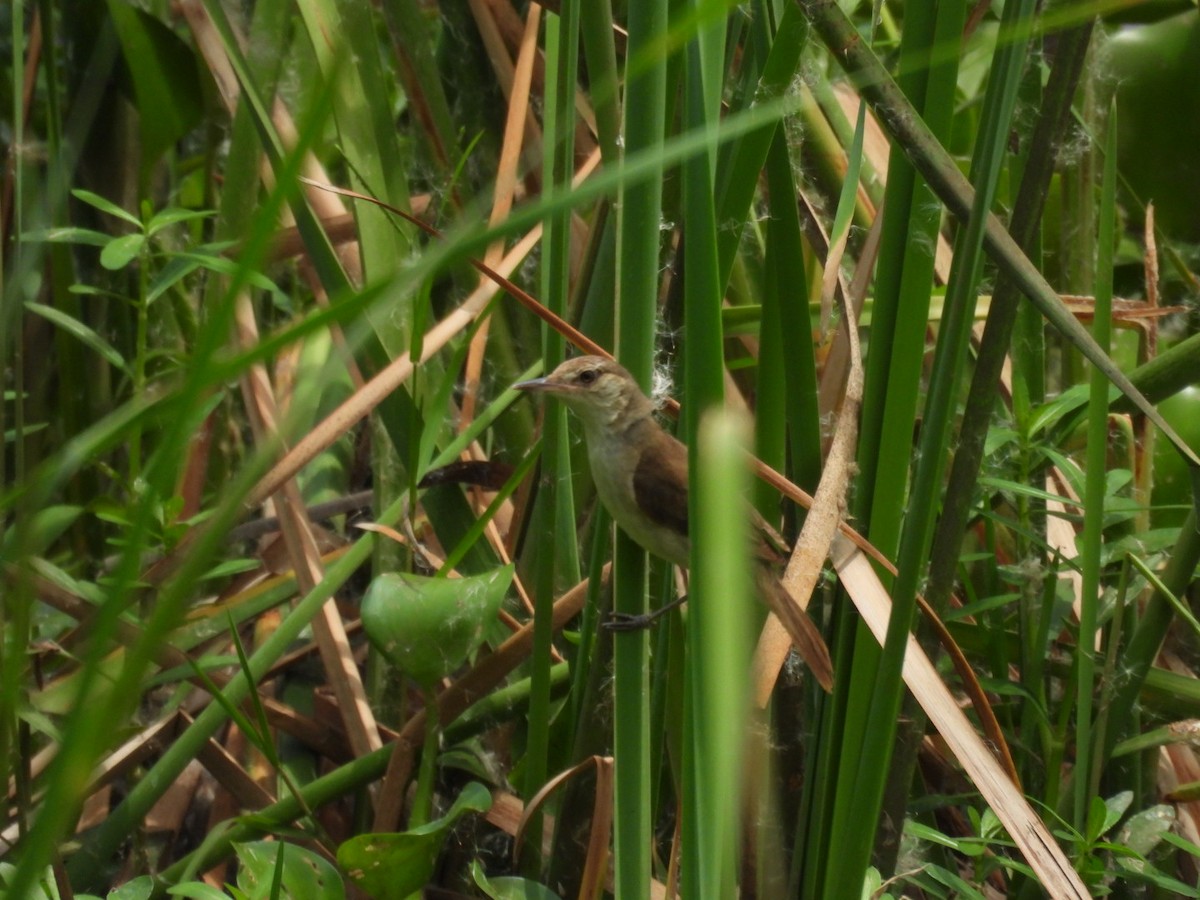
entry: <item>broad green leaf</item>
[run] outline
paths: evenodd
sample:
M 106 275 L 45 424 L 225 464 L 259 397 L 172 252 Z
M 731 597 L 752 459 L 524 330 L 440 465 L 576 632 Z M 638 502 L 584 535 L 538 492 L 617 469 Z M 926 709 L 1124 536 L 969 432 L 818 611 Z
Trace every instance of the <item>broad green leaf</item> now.
M 109 0 L 107 5 L 122 47 L 139 113 L 138 120 L 142 143 L 141 166 L 144 175 L 175 142 L 187 134 L 200 120 L 203 114 L 202 92 L 194 51 L 160 20 L 124 0 Z
M 145 301 L 147 305 L 152 304 L 171 288 L 202 266 L 199 261 L 182 255 L 174 255 L 157 274 L 147 291 Z
M 101 265 L 110 270 L 114 271 L 122 269 L 138 256 L 145 245 L 146 238 L 141 232 L 115 237 L 101 250 L 100 259 Z
M 449 811 L 442 817 L 408 832 L 359 835 L 343 843 L 338 850 L 338 864 L 347 872 L 357 885 L 377 900 L 403 900 L 422 888 L 432 877 L 445 835 L 458 819 L 469 813 L 486 811 L 491 806 L 491 795 L 487 788 L 477 782 L 471 782 L 462 791 Z
M 275 877 L 276 868 L 279 864 L 279 854 L 283 852 L 282 873 L 283 896 L 301 898 L 308 900 L 344 900 L 345 892 L 341 875 L 333 865 L 312 851 L 296 845 L 275 841 L 258 841 L 235 845 L 240 863 L 238 886 L 244 890 L 252 892 L 264 885 L 270 885 Z
M 1125 846 L 1141 856 L 1148 856 L 1175 823 L 1175 814 L 1174 807 L 1164 804 L 1160 804 L 1133 814 L 1121 829 L 1115 842 Z
M 1093 797 L 1090 804 L 1087 821 L 1086 834 L 1087 843 L 1092 844 L 1097 841 L 1121 818 L 1132 799 L 1132 794 L 1128 792 L 1122 792 L 1107 801 L 1099 797 Z
M 154 886 L 153 879 L 148 875 L 135 878 L 110 891 L 104 900 L 149 900 L 153 892 Z
M 495 900 L 561 900 L 560 896 L 543 884 L 522 877 L 504 876 L 489 879 L 476 859 L 471 866 L 471 874 L 475 883 L 485 895 Z
M 147 293 L 146 303 L 153 303 L 174 285 L 201 267 L 230 277 L 242 270 L 236 261 L 217 255 L 226 244 L 219 246 L 211 245 L 192 252 L 175 253 L 156 275 Z M 259 272 L 244 272 L 246 280 L 251 286 L 270 292 L 274 301 L 278 305 L 284 297 L 283 293 L 273 281 Z M 213 252 L 202 252 L 209 249 Z
M 485 574 L 457 579 L 428 577 L 398 573 L 386 573 L 374 579 L 364 595 L 361 612 L 363 627 L 371 641 L 389 661 L 422 685 L 430 685 L 459 667 L 482 640 L 485 626 L 493 620 L 513 577 L 514 567 L 510 565 Z

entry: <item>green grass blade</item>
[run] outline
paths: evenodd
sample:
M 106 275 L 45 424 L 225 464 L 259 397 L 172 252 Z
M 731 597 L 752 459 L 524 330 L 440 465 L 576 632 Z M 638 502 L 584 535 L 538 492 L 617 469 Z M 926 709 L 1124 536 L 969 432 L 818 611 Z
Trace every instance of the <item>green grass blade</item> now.
M 696 511 L 694 587 L 702 584 L 706 594 L 693 600 L 689 620 L 692 687 L 690 734 L 693 765 L 685 777 L 684 811 L 694 822 L 684 827 L 684 872 L 694 874 L 688 894 L 700 898 L 727 898 L 737 895 L 738 858 L 742 834 L 740 810 L 746 769 L 743 762 L 751 703 L 749 678 L 752 643 L 751 623 L 757 620 L 751 598 L 751 577 L 745 499 L 748 478 L 742 449 L 744 428 L 735 416 L 717 408 L 704 417 L 700 427 Z
M 1108 383 L 1103 372 L 1094 367 L 1091 372 L 1088 408 L 1084 495 L 1084 520 L 1079 549 L 1082 578 L 1080 598 L 1079 635 L 1076 650 L 1076 760 L 1073 774 L 1075 791 L 1073 823 L 1081 830 L 1086 826 L 1089 805 L 1099 786 L 1099 772 L 1093 766 L 1093 699 L 1095 695 L 1095 650 L 1098 633 L 1098 610 L 1102 564 L 1101 558 L 1108 472 Z M 1116 232 L 1117 119 L 1115 104 L 1109 110 L 1107 140 L 1105 145 L 1097 240 L 1093 334 L 1098 345 L 1107 353 L 1111 342 L 1113 285 L 1113 256 Z
M 662 209 L 663 153 L 666 107 L 667 61 L 660 49 L 667 32 L 668 8 L 667 0 L 649 0 L 629 6 L 623 117 L 624 149 L 618 170 L 620 174 L 617 251 L 617 356 L 645 390 L 652 386 Z M 648 660 L 650 636 L 642 630 L 613 636 L 614 694 L 615 819 L 614 836 L 615 892 L 622 896 L 641 896 L 651 879 L 650 741 Z M 619 530 L 614 541 L 614 610 L 620 614 L 643 615 L 647 610 L 646 554 Z M 647 161 L 647 170 L 635 178 L 627 163 L 636 154 Z

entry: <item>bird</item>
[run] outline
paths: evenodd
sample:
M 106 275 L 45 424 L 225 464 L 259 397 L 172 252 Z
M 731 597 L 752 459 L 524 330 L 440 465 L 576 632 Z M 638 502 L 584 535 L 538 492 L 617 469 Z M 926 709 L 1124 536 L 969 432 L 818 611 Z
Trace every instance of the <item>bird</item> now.
M 542 394 L 559 400 L 581 420 L 593 480 L 600 500 L 618 526 L 645 550 L 677 566 L 688 568 L 690 544 L 688 516 L 688 448 L 662 427 L 656 419 L 657 404 L 646 396 L 632 375 L 618 363 L 604 357 L 589 355 L 568 359 L 545 377 L 516 383 L 513 388 L 532 394 Z M 778 578 L 786 559 L 781 540 L 768 524 L 749 510 L 758 533 L 753 547 L 756 559 L 756 582 L 760 595 L 782 622 L 796 648 L 824 689 L 832 689 L 832 665 L 827 647 L 814 623 L 791 597 Z

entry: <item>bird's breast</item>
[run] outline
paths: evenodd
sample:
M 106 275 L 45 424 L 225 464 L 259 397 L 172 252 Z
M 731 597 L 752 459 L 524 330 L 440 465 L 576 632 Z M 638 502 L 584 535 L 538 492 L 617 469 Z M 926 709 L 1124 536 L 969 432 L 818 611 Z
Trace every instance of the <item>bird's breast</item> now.
M 607 433 L 587 435 L 588 454 L 593 478 L 600 500 L 619 527 L 644 549 L 675 564 L 686 567 L 688 563 L 689 547 L 687 536 L 661 524 L 661 511 L 641 509 L 633 480 L 639 463 L 637 448 L 631 446 L 627 440 L 611 439 Z

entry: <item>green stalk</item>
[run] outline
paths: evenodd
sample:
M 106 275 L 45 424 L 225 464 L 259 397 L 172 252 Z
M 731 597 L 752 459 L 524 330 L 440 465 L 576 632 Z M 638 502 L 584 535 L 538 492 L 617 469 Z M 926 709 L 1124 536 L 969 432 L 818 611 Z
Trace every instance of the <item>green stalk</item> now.
M 683 845 L 689 897 L 720 899 L 737 896 L 738 851 L 741 839 L 741 801 L 745 771 L 743 760 L 748 722 L 752 637 L 749 624 L 756 619 L 750 599 L 751 577 L 744 503 L 748 480 L 744 459 L 742 423 L 732 414 L 717 408 L 706 415 L 700 425 L 694 548 L 693 585 L 704 585 L 709 604 L 701 611 L 696 600 L 689 621 L 692 666 L 691 741 L 692 772 L 684 772 L 693 782 L 685 785 L 685 834 L 693 837 Z
M 667 61 L 661 49 L 667 32 L 668 6 L 666 0 L 642 0 L 629 6 L 623 124 L 625 144 L 620 164 L 617 253 L 618 261 L 616 350 L 618 357 L 645 390 L 651 386 L 655 343 L 663 172 L 661 158 L 665 128 Z M 651 879 L 650 737 L 648 660 L 649 636 L 645 630 L 615 634 L 613 641 L 614 673 L 614 746 L 615 768 L 614 884 L 616 896 L 639 897 L 645 894 Z M 614 543 L 614 609 L 620 614 L 644 615 L 648 609 L 646 553 L 618 530 Z M 643 154 L 648 167 L 636 180 L 630 176 L 626 161 L 634 154 Z
M 795 199 L 797 192 L 785 135 L 777 132 L 765 162 L 771 214 L 767 224 L 766 287 L 763 304 L 762 327 L 767 330 L 777 329 L 784 341 L 782 366 L 787 389 L 785 414 L 794 481 L 807 490 L 815 490 L 822 469 L 820 416 L 812 321 L 808 302 L 809 290 L 799 215 Z M 760 352 L 770 366 L 771 342 L 767 341 Z M 760 408 L 758 418 L 772 415 L 772 407 Z
M 871 541 L 891 558 L 897 553 L 908 491 L 907 470 L 925 360 L 927 322 L 940 210 L 900 145 L 892 145 L 870 331 L 872 338 L 866 361 L 855 519 L 868 525 Z M 881 694 L 893 703 L 899 692 L 896 649 L 885 664 L 876 640 L 844 604 L 837 610 L 839 678 L 834 702 L 825 705 L 821 730 L 827 745 L 822 747 L 820 766 L 826 772 L 813 800 L 820 801 L 807 825 L 810 840 L 804 854 L 805 894 L 841 897 L 859 889 L 874 841 L 874 830 L 853 823 L 877 822 L 897 718 L 876 719 L 873 712 Z M 956 46 L 962 29 L 964 3 L 916 4 L 907 13 L 900 51 L 901 59 L 914 61 L 901 74 L 901 88 L 937 135 L 950 135 L 958 56 L 945 50 Z
M 3 677 L 0 721 L 0 783 L 9 784 L 10 773 L 16 769 L 16 785 L 23 800 L 30 790 L 24 764 L 14 765 L 22 727 L 19 712 L 23 705 L 28 668 L 27 650 L 31 634 L 32 595 L 23 576 L 20 580 L 24 585 L 0 602 L 0 673 Z M 12 60 L 9 66 L 12 79 L 11 103 L 13 184 L 11 225 L 19 239 L 12 241 L 9 233 L 0 234 L 12 248 L 16 272 L 22 272 L 24 251 L 20 237 L 24 230 L 25 186 L 23 158 L 19 150 L 25 143 L 24 85 L 25 13 L 23 0 L 15 0 L 10 11 Z M 13 472 L 20 480 L 25 477 L 24 455 L 23 386 L 20 374 L 24 368 L 22 352 L 23 286 L 14 280 L 12 294 L 4 279 L 3 260 L 4 252 L 0 251 L 0 284 L 4 289 L 0 299 L 0 359 L 5 367 L 14 373 L 13 397 L 15 418 L 14 427 Z M 8 473 L 7 408 L 7 389 L 0 393 L 0 473 Z M 17 535 L 27 510 L 24 504 L 19 504 L 12 524 Z M 27 811 L 23 801 L 18 811 L 22 834 L 27 826 L 24 817 Z
M 589 79 L 591 100 L 595 111 L 599 145 L 605 162 L 615 163 L 619 159 L 620 111 L 618 96 L 618 78 L 611 0 L 593 0 L 580 5 L 581 34 Z
M 701 507 L 700 426 L 707 412 L 720 406 L 724 393 L 723 335 L 721 317 L 724 283 L 720 273 L 714 189 L 724 62 L 725 20 L 701 22 L 686 48 L 683 106 L 684 131 L 708 134 L 706 145 L 682 162 L 684 324 L 687 332 L 684 344 L 685 398 L 683 422 L 689 450 L 689 522 L 696 535 L 707 528 L 728 527 L 728 518 L 706 523 L 702 517 L 714 515 L 715 509 Z M 688 649 L 685 665 L 685 685 L 682 803 L 683 807 L 681 877 L 701 897 L 726 897 L 735 894 L 731 833 L 721 831 L 734 823 L 714 821 L 715 805 L 726 799 L 713 796 L 731 787 L 713 779 L 719 771 L 711 768 L 721 747 L 718 728 L 708 718 L 713 698 L 708 695 L 714 647 L 721 624 L 717 610 L 732 599 L 719 591 L 729 578 L 736 580 L 736 568 L 723 574 L 713 569 L 700 540 L 692 540 L 690 561 Z M 702 11 L 702 2 L 685 7 L 695 15 Z
M 137 275 L 138 279 L 138 293 L 134 299 L 136 320 L 132 382 L 135 395 L 144 392 L 146 385 L 146 364 L 148 352 L 149 304 L 147 300 L 149 289 L 150 250 L 148 235 L 138 255 Z M 140 427 L 135 426 L 129 437 L 129 461 L 128 482 L 132 486 L 140 482 L 142 466 L 142 436 Z
M 1167 595 L 1182 596 L 1193 581 L 1196 568 L 1200 561 L 1200 529 L 1194 512 L 1190 512 L 1180 529 L 1179 535 L 1161 578 L 1166 591 L 1156 591 L 1146 603 L 1136 628 L 1122 656 L 1123 677 L 1117 684 L 1107 711 L 1107 718 L 1112 725 L 1103 735 L 1102 752 L 1093 763 L 1093 768 L 1100 768 L 1107 764 L 1118 741 L 1127 736 L 1134 709 L 1141 692 L 1151 679 L 1151 669 L 1174 616 L 1174 611 Z M 1161 679 L 1166 674 L 1155 671 L 1153 675 Z M 1182 693 L 1177 685 L 1175 692 Z
M 1036 7 L 1034 0 L 1023 0 L 1005 5 L 1000 31 L 1013 37 L 996 45 L 971 168 L 976 191 L 971 216 L 957 237 L 925 409 L 910 502 L 897 561 L 899 572 L 893 591 L 893 607 L 881 671 L 881 683 L 898 685 L 905 643 L 915 617 L 917 592 L 928 561 L 940 505 L 937 501 L 943 479 L 973 323 L 978 281 L 982 268 L 984 231 L 1004 163 L 1008 137 Z M 899 690 L 891 699 L 878 694 L 872 708 L 873 718 L 889 715 L 884 721 L 894 722 L 901 698 Z
M 421 752 L 412 808 L 408 824 L 410 830 L 422 826 L 430 820 L 436 773 L 436 760 L 438 755 L 440 731 L 436 692 L 428 686 L 422 686 L 421 692 L 424 703 L 425 716 L 423 744 Z
M 854 516 L 864 525 L 869 524 L 871 539 L 885 554 L 893 555 L 898 541 L 905 478 L 878 478 L 877 468 L 888 460 L 908 458 L 924 354 L 929 298 L 933 281 L 933 250 L 940 218 L 931 188 L 922 183 L 903 146 L 894 144 L 890 154 L 883 223 L 872 311 L 872 341 L 866 361 L 859 460 L 859 498 Z M 896 85 L 927 121 L 932 134 L 945 139 L 950 133 L 957 66 L 950 61 L 933 66 L 932 55 L 962 30 L 963 3 L 939 5 L 917 4 L 907 12 L 900 53 L 903 60 L 925 59 L 927 64 L 908 66 Z
M 1132 382 L 1153 402 L 1157 402 L 1195 383 L 1197 368 L 1200 363 L 1200 334 L 1194 334 L 1171 347 L 1133 371 L 1130 376 Z M 1120 396 L 1114 404 L 1114 412 L 1128 412 L 1132 408 L 1126 398 Z
M 1081 832 L 1086 828 L 1090 799 L 1098 788 L 1100 772 L 1093 766 L 1093 698 L 1095 694 L 1095 653 L 1100 585 L 1103 563 L 1101 559 L 1108 461 L 1108 385 L 1103 373 L 1093 367 L 1090 378 L 1084 493 L 1084 522 L 1080 545 L 1080 562 L 1082 569 L 1079 633 L 1076 649 L 1077 678 L 1076 689 L 1076 758 L 1074 770 L 1074 824 Z M 1110 108 L 1102 179 L 1095 271 L 1093 335 L 1101 348 L 1107 350 L 1111 339 L 1116 207 L 1117 123 L 1115 103 Z
M 522 793 L 529 800 L 545 785 L 550 767 L 550 680 L 552 641 L 552 610 L 556 584 L 575 583 L 579 578 L 578 545 L 569 536 L 575 533 L 575 516 L 571 488 L 572 465 L 565 407 L 558 403 L 547 404 L 543 428 L 543 447 L 548 470 L 547 491 L 541 498 L 541 521 L 553 552 L 539 554 L 534 616 L 535 623 L 525 779 Z M 558 15 L 546 14 L 546 56 L 547 62 L 545 138 L 551 149 L 543 157 L 545 189 L 553 194 L 568 193 L 573 173 L 574 141 L 574 96 L 578 63 L 578 2 L 564 2 Z M 565 317 L 570 293 L 570 258 L 571 208 L 562 206 L 545 219 L 542 266 L 542 292 L 550 309 Z M 543 339 L 543 360 L 550 371 L 564 359 L 566 345 L 558 333 L 546 327 Z M 541 848 L 541 819 L 529 823 L 529 847 Z M 540 853 L 528 854 L 527 865 L 536 867 Z
M 718 222 L 737 224 L 720 229 L 717 237 L 720 255 L 720 275 L 723 282 L 728 280 L 760 174 L 778 129 L 778 121 L 769 121 L 760 128 L 721 147 L 716 176 Z M 791 84 L 795 76 L 807 35 L 807 24 L 798 7 L 792 2 L 784 7 L 779 25 L 762 65 L 762 73 L 747 104 L 763 102 L 782 95 Z M 756 14 L 755 27 L 766 30 L 766 9 Z M 764 36 L 755 43 L 767 43 L 768 37 Z

